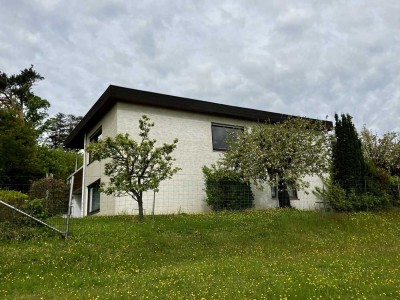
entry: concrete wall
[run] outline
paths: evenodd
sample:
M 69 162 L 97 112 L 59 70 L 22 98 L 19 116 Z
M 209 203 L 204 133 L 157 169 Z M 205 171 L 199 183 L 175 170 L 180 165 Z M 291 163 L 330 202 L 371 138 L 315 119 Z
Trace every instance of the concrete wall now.
M 83 172 L 84 172 L 82 188 L 83 192 L 82 199 L 82 216 L 86 216 L 88 208 L 88 188 L 86 188 L 99 179 L 102 181 L 106 181 L 109 179 L 104 176 L 104 165 L 106 161 L 100 161 L 102 162 L 94 161 L 89 164 L 89 155 L 85 152 L 84 161 L 84 167 Z M 101 126 L 102 130 L 102 137 L 104 138 L 108 136 L 112 137 L 116 135 L 117 129 L 117 108 L 115 105 L 102 119 L 102 120 L 95 125 L 87 133 L 85 137 L 85 147 L 89 142 L 90 138 Z M 115 197 L 111 196 L 108 196 L 101 192 L 100 199 L 100 215 L 111 215 L 115 214 Z
M 201 170 L 204 165 L 208 166 L 216 162 L 223 152 L 213 151 L 211 126 L 212 122 L 230 125 L 243 126 L 250 126 L 251 122 L 224 117 L 207 115 L 125 103 L 117 103 L 113 108 L 87 135 L 86 141 L 101 125 L 103 129 L 103 137 L 127 132 L 135 139 L 139 138 L 138 122 L 142 115 L 147 115 L 155 124 L 150 133 L 151 138 L 156 138 L 158 146 L 164 143 L 171 143 L 175 138 L 179 139 L 178 145 L 173 155 L 176 159 L 175 165 L 183 169 L 171 179 L 162 183 L 159 192 L 154 195 L 153 191 L 145 193 L 144 198 L 145 213 L 150 215 L 153 211 L 153 204 L 155 214 L 165 214 L 181 212 L 204 212 L 209 210 L 204 201 L 205 197 L 203 175 Z M 100 214 L 119 214 L 123 213 L 132 214 L 137 214 L 137 204 L 129 197 L 108 197 L 102 194 Z M 270 188 L 266 186 L 263 191 L 252 188 L 255 195 L 255 207 L 260 208 L 278 207 L 278 199 L 272 199 Z M 107 178 L 102 175 L 104 163 L 93 162 L 86 167 L 85 186 L 87 186 L 101 177 L 103 182 L 107 182 Z M 310 190 L 308 195 L 303 191 L 298 191 L 299 200 L 290 201 L 294 207 L 302 209 L 315 209 L 315 197 Z M 318 178 L 310 178 L 313 186 L 322 184 Z

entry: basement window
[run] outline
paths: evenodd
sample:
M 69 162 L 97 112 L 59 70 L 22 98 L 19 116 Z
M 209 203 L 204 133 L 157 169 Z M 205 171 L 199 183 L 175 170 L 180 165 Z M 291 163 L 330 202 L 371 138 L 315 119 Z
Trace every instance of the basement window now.
M 222 124 L 212 123 L 211 126 L 212 132 L 212 136 L 213 150 L 216 151 L 225 151 L 228 149 L 228 145 L 229 141 L 230 140 L 234 139 L 236 135 L 239 131 L 243 131 L 245 129 L 242 127 L 237 126 Z

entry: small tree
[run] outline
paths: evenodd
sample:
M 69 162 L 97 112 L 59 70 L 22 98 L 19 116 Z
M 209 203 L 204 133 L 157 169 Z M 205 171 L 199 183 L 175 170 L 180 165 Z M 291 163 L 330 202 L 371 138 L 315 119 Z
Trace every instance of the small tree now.
M 239 172 L 241 177 L 246 181 L 253 181 L 256 185 L 261 187 L 261 183 L 266 183 L 272 186 L 278 186 L 279 190 L 278 194 L 280 206 L 290 206 L 289 196 L 287 190 L 287 185 L 297 188 L 309 187 L 309 182 L 304 180 L 304 176 L 309 175 L 320 175 L 328 171 L 329 161 L 330 147 L 328 131 L 325 123 L 299 118 L 290 118 L 281 123 L 273 124 L 268 123 L 256 125 L 237 134 L 237 138 L 230 141 L 229 149 L 222 158 L 221 165 L 227 168 Z
M 94 160 L 101 160 L 109 158 L 112 160 L 105 164 L 105 175 L 111 178 L 107 186 L 102 182 L 100 190 L 108 195 L 120 196 L 127 195 L 131 196 L 138 204 L 139 212 L 139 216 L 143 217 L 143 192 L 150 190 L 158 190 L 161 181 L 170 178 L 181 169 L 172 166 L 175 159 L 170 155 L 176 148 L 178 140 L 176 138 L 172 144 L 164 144 L 160 147 L 155 147 L 156 140 L 149 138 L 150 130 L 154 125 L 147 116 L 143 115 L 139 121 L 139 125 L 141 141 L 138 142 L 130 138 L 128 134 L 119 134 L 114 138 L 108 137 L 96 143 L 90 144 L 86 149 Z

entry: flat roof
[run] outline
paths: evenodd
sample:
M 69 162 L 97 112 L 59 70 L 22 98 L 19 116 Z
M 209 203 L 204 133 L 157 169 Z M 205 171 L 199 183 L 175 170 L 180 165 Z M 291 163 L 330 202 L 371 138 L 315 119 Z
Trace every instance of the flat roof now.
M 294 117 L 296 116 L 253 109 L 234 106 L 169 95 L 110 85 L 70 134 L 65 141 L 65 147 L 73 149 L 82 149 L 84 146 L 84 134 L 94 126 L 117 102 L 121 102 L 145 105 L 170 109 L 193 112 L 204 114 L 230 117 L 238 119 L 247 120 L 258 122 L 263 122 L 268 121 L 273 123 L 285 120 L 289 117 Z M 332 128 L 332 122 L 325 121 L 328 128 Z M 316 121 L 316 119 L 305 118 L 307 119 Z

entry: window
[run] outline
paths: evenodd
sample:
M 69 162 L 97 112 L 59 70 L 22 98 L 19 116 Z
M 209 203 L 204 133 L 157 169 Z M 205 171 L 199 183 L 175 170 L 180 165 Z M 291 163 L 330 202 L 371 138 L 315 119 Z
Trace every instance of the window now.
M 97 181 L 88 186 L 88 214 L 92 214 L 100 211 L 100 189 L 99 191 L 100 184 L 100 180 L 97 180 Z
M 212 132 L 212 136 L 213 150 L 220 151 L 226 151 L 228 148 L 228 140 L 230 140 L 234 138 L 236 133 L 239 131 L 243 131 L 243 127 L 239 127 L 230 125 L 219 124 L 213 123 L 211 125 Z
M 287 186 L 287 190 L 289 194 L 289 199 L 292 200 L 296 200 L 298 199 L 297 190 L 294 188 L 289 184 Z M 278 187 L 275 186 L 271 187 L 271 197 L 273 198 L 277 198 L 278 194 L 277 188 Z
M 91 135 L 89 139 L 89 143 L 96 143 L 100 140 L 102 139 L 102 127 L 100 127 L 100 128 L 96 130 L 94 134 Z M 93 160 L 90 156 L 89 154 L 89 165 Z

